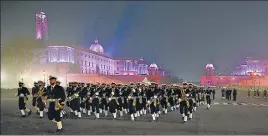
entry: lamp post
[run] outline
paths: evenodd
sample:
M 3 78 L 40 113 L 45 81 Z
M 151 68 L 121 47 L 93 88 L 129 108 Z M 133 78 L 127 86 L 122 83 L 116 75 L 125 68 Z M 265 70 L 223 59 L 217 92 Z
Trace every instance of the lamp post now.
M 45 77 L 46 73 L 44 69 L 43 71 L 44 81 L 45 83 Z

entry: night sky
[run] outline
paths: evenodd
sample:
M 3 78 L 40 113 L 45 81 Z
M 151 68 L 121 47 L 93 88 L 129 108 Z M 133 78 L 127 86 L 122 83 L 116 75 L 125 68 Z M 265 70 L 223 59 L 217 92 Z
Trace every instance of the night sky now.
M 99 41 L 103 46 L 105 51 L 117 57 L 125 57 L 138 58 L 143 57 L 150 63 L 154 62 L 165 67 L 169 70 L 176 76 L 188 80 L 199 81 L 199 76 L 203 74 L 205 65 L 210 62 L 214 64 L 217 73 L 224 73 L 229 72 L 246 57 L 268 58 L 268 2 L 263 1 L 255 2 L 232 2 L 228 1 L 208 2 L 187 2 L 183 1 L 179 2 L 128 2 L 124 1 L 112 2 L 99 2 L 95 1 L 89 2 L 84 1 L 76 2 L 51 2 L 1 2 L 1 43 L 8 41 L 17 36 L 30 37 L 35 38 L 35 15 L 41 7 L 48 16 L 49 32 L 49 43 L 64 43 L 80 45 L 88 48 L 97 36 Z

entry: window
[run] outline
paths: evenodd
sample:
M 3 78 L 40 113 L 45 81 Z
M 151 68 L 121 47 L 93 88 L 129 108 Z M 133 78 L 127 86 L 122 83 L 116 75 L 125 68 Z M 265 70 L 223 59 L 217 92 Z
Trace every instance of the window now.
M 81 59 L 81 65 L 83 65 L 83 61 Z
M 84 64 L 85 64 L 86 67 L 87 63 L 86 60 Z
M 84 54 L 80 53 L 81 56 L 84 56 L 82 55 Z
M 86 58 L 86 53 L 85 56 Z
M 90 62 L 88 64 L 90 67 Z

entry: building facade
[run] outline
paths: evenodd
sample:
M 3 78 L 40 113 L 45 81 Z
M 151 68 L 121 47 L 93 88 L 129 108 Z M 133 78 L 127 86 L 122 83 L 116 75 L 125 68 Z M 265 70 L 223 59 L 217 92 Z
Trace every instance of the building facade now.
M 61 45 L 47 44 L 44 42 L 47 46 L 45 52 L 40 61 L 40 64 L 48 66 L 60 64 L 65 64 L 69 67 L 73 67 L 73 69 L 68 67 L 68 70 L 63 70 L 67 73 L 76 73 L 91 74 L 114 75 L 151 75 L 170 76 L 170 72 L 165 71 L 163 68 L 158 68 L 155 62 L 149 65 L 143 58 L 139 59 L 128 59 L 116 58 L 106 55 L 105 51 L 103 47 L 99 42 L 97 38 L 92 44 L 89 49 L 78 47 L 80 46 L 68 45 Z M 42 10 L 36 14 L 36 40 L 42 40 L 47 41 L 47 23 L 48 23 L 46 14 Z

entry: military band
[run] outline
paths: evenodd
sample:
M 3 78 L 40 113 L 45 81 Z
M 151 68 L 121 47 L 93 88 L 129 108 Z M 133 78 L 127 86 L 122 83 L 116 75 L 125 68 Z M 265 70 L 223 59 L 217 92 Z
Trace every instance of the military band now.
M 40 81 L 34 83 L 34 87 L 32 88 L 33 104 L 37 110 L 40 118 L 44 118 L 44 111 L 47 107 L 48 111 L 47 115 L 50 121 L 51 120 L 57 124 L 57 132 L 62 132 L 62 120 L 64 116 L 76 119 L 80 119 L 84 116 L 91 116 L 95 119 L 110 116 L 115 120 L 120 117 L 127 116 L 133 121 L 137 120 L 142 116 L 146 116 L 149 112 L 153 122 L 158 121 L 163 114 L 165 115 L 172 111 L 179 110 L 182 116 L 183 123 L 193 118 L 193 114 L 197 109 L 197 107 L 203 104 L 206 98 L 207 108 L 210 109 L 212 90 L 210 89 L 206 90 L 202 87 L 198 87 L 189 83 L 183 83 L 182 86 L 176 85 L 160 85 L 153 83 L 149 85 L 137 83 L 138 84 L 130 83 L 130 85 L 126 85 L 111 83 L 112 84 L 98 83 L 94 84 L 90 83 L 86 83 L 70 82 L 65 91 L 55 77 L 50 77 L 50 85 L 46 87 L 44 82 Z M 26 104 L 27 96 L 30 94 L 27 88 L 23 87 L 23 83 L 20 82 L 17 96 L 19 96 L 19 108 L 22 114 L 22 118 L 26 116 L 25 112 L 26 110 L 30 116 L 31 111 L 26 108 Z M 64 107 L 65 101 L 67 106 Z M 70 116 L 66 116 L 68 112 Z

